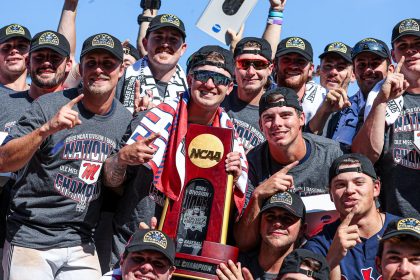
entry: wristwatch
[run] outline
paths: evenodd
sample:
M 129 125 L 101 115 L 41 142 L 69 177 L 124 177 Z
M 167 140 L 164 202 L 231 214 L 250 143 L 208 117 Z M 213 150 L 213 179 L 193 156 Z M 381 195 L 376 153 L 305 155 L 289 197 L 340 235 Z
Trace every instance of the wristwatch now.
M 143 22 L 150 22 L 152 21 L 154 17 L 144 16 L 141 14 L 139 14 L 137 20 L 137 21 L 139 25 Z

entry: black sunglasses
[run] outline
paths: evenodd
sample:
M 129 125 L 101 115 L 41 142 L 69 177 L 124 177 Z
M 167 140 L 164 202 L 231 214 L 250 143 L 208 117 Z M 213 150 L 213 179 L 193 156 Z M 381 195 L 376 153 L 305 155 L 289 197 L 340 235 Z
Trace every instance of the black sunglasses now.
M 228 86 L 232 81 L 232 79 L 220 73 L 207 70 L 197 70 L 192 72 L 193 76 L 194 79 L 199 81 L 203 83 L 205 83 L 211 78 L 216 86 L 221 85 Z

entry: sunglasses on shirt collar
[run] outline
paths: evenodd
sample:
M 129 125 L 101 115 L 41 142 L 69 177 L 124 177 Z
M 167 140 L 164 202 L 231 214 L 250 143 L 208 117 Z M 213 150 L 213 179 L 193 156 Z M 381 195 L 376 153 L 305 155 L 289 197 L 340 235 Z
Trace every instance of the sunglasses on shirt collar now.
M 212 71 L 206 70 L 197 70 L 192 72 L 193 78 L 203 83 L 205 83 L 211 78 L 216 86 L 222 85 L 227 86 L 232 82 L 232 79 L 220 73 Z
M 266 69 L 270 64 L 270 62 L 265 60 L 260 60 L 244 59 L 240 59 L 236 61 L 236 66 L 238 69 L 247 70 L 249 69 L 249 67 L 253 66 L 255 70 L 259 70 Z

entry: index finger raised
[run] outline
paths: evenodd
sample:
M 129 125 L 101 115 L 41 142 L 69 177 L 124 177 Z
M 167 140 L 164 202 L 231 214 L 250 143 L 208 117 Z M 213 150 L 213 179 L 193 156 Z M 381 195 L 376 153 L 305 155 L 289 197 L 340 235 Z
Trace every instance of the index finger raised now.
M 70 107 L 70 108 L 74 106 L 76 104 L 83 99 L 84 95 L 85 94 L 81 94 L 79 95 L 66 104 L 66 106 Z
M 144 144 L 148 145 L 150 144 L 156 139 L 160 137 L 160 134 L 158 133 L 152 133 L 151 135 L 143 140 Z
M 405 61 L 405 56 L 402 56 L 400 60 L 397 65 L 394 73 L 400 73 L 402 66 Z
M 357 209 L 357 208 L 358 207 L 354 206 L 351 211 L 350 211 L 342 222 L 341 225 L 344 226 L 349 226 L 354 216 Z
M 291 169 L 299 164 L 299 161 L 295 161 L 291 163 L 282 168 L 279 172 L 278 170 L 279 173 L 287 174 Z

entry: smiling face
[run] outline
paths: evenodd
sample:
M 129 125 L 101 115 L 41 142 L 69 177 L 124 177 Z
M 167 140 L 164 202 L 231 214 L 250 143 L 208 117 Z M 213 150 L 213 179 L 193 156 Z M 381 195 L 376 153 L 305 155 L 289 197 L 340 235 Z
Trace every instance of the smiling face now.
M 347 89 L 350 82 L 354 77 L 353 71 L 353 67 L 351 63 L 347 61 L 339 55 L 331 53 L 324 56 L 321 60 L 321 64 L 319 69 L 320 79 L 320 84 L 324 87 L 329 90 L 338 88 L 342 88 Z
M 276 67 L 277 81 L 278 85 L 291 88 L 298 92 L 306 83 L 312 75 L 313 69 L 313 64 L 300 54 L 296 53 L 288 53 L 281 56 L 277 59 L 277 69 Z
M 402 56 L 405 56 L 405 61 L 402 68 L 401 72 L 405 75 L 414 78 L 419 76 L 420 70 L 420 36 L 407 35 L 401 37 L 394 42 L 393 47 L 392 53 L 394 61 L 399 62 Z
M 55 88 L 62 85 L 67 77 L 67 73 L 71 70 L 72 63 L 70 59 L 61 55 L 55 51 L 47 48 L 43 48 L 32 52 L 30 56 L 28 68 L 30 69 L 30 73 L 32 82 L 38 87 L 44 89 Z
M 172 275 L 175 270 L 175 267 L 171 265 L 169 261 L 162 253 L 150 250 L 145 250 L 140 252 L 132 252 L 127 255 L 121 262 L 121 268 L 123 280 L 150 279 L 157 280 L 164 280 L 171 279 Z
M 247 95 L 254 96 L 259 94 L 263 92 L 266 84 L 271 73 L 273 66 L 267 59 L 260 55 L 254 54 L 241 54 L 235 58 L 236 63 L 235 72 L 235 76 L 238 88 L 242 92 Z M 245 66 L 254 61 L 267 65 L 262 69 L 256 69 L 254 65 L 251 64 L 247 69 Z M 256 49 L 258 48 L 245 48 L 245 50 Z
M 95 95 L 102 95 L 109 94 L 115 90 L 118 80 L 124 73 L 124 68 L 121 62 L 109 52 L 104 50 L 93 50 L 84 55 L 79 66 L 85 92 Z
M 380 190 L 380 184 L 378 180 L 374 180 L 366 174 L 358 172 L 345 172 L 339 174 L 332 179 L 330 185 L 330 194 L 336 208 L 342 219 L 356 206 L 357 206 L 356 216 L 363 216 L 372 211 L 376 211 L 375 198 L 379 196 Z M 351 164 L 347 164 L 340 166 L 340 169 L 345 168 L 355 168 L 360 167 L 360 163 L 355 163 Z
M 183 40 L 182 34 L 174 28 L 168 27 L 164 27 L 151 32 L 150 33 L 147 38 L 143 38 L 143 44 L 148 54 L 149 61 L 152 65 L 158 69 L 171 69 L 176 66 L 180 58 L 184 53 L 187 46 Z
M 411 280 L 420 279 L 420 240 L 412 237 L 408 239 L 402 239 L 394 237 L 384 241 L 383 245 L 383 249 L 381 257 L 376 259 L 377 265 L 379 270 L 382 274 L 383 280 L 393 280 L 398 279 Z
M 264 246 L 276 248 L 285 248 L 292 247 L 301 235 L 301 231 L 302 227 L 301 223 L 301 219 L 295 216 L 287 210 L 276 207 L 265 210 L 261 215 L 260 233 L 263 245 Z
M 363 94 L 368 94 L 373 88 L 376 84 L 387 76 L 388 70 L 388 66 L 387 59 L 383 58 L 376 54 L 368 52 L 362 52 L 353 59 L 354 71 L 357 82 L 360 89 Z
M 216 66 L 210 65 L 202 65 L 194 68 L 187 78 L 190 89 L 191 98 L 189 104 L 189 108 L 193 107 L 196 111 L 200 110 L 204 112 L 215 112 L 224 99 L 226 95 L 232 91 L 233 87 L 233 83 L 231 80 L 227 85 L 221 84 L 217 85 L 217 84 L 213 78 L 208 78 L 206 82 L 201 78 L 205 76 L 194 76 L 195 74 L 193 72 L 199 73 L 201 71 L 207 71 L 204 74 L 208 73 L 209 74 L 213 73 L 220 76 L 222 78 L 230 79 L 231 75 L 224 69 Z
M 26 69 L 26 60 L 28 56 L 30 43 L 27 39 L 21 38 L 12 38 L 0 44 L 0 75 L 6 79 L 10 80 L 25 73 Z

